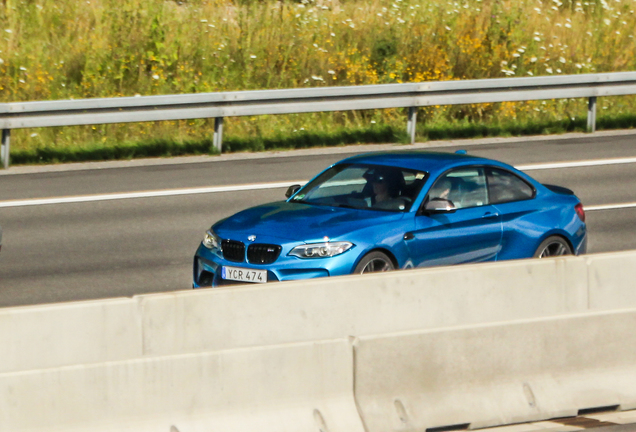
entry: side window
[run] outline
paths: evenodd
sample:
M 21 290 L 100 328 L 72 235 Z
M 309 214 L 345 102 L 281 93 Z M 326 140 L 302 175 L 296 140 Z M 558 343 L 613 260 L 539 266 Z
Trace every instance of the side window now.
M 490 199 L 490 203 L 493 204 L 530 199 L 534 196 L 534 189 L 523 180 L 514 174 L 503 170 L 495 169 L 489 169 L 488 180 L 488 186 Z
M 450 172 L 438 179 L 429 192 L 428 196 L 428 200 L 439 198 L 450 200 L 454 204 L 457 209 L 469 207 L 473 207 L 485 205 L 488 203 L 486 180 L 483 168 L 462 168 Z

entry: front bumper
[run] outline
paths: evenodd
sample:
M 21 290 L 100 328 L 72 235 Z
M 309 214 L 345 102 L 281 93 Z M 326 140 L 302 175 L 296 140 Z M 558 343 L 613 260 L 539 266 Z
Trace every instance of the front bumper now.
M 250 269 L 267 270 L 267 278 L 268 282 L 309 279 L 321 277 L 351 274 L 357 261 L 358 255 L 355 247 L 338 256 L 325 258 L 305 259 L 287 255 L 288 250 L 283 247 L 283 252 L 273 264 L 253 264 L 246 261 L 238 262 L 226 260 L 219 251 L 213 251 L 200 244 L 195 255 L 193 265 L 193 288 L 223 286 L 249 283 L 224 280 L 221 276 L 221 270 L 223 266 L 237 267 Z

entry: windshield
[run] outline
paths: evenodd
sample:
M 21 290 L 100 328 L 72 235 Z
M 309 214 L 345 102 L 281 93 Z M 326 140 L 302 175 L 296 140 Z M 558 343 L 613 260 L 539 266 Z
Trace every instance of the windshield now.
M 399 212 L 405 212 L 409 210 L 426 179 L 427 174 L 421 171 L 378 165 L 339 164 L 328 169 L 304 187 L 289 201 L 320 205 L 361 209 L 370 209 Z

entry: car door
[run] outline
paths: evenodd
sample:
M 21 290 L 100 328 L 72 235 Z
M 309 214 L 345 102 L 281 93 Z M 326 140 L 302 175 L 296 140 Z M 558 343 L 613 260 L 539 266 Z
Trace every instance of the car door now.
M 457 264 L 462 263 L 495 260 L 500 247 L 502 235 L 502 219 L 495 207 L 489 204 L 485 169 L 481 167 L 462 167 L 443 174 L 430 189 L 423 205 L 433 198 L 449 199 L 454 205 L 457 211 L 431 214 L 419 211 L 415 221 L 415 230 L 409 235 L 414 267 L 421 267 Z

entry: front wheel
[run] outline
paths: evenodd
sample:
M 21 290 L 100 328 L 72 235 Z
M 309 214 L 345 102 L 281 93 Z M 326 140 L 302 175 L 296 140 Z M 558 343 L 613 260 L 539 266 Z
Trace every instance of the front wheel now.
M 395 269 L 394 265 L 390 258 L 385 254 L 381 252 L 377 251 L 365 255 L 355 268 L 354 273 L 359 274 L 363 274 L 370 273 L 391 271 Z
M 573 254 L 572 250 L 566 240 L 561 237 L 557 236 L 551 236 L 544 240 L 539 246 L 536 251 L 534 255 L 535 258 L 543 258 L 559 256 L 569 255 Z

